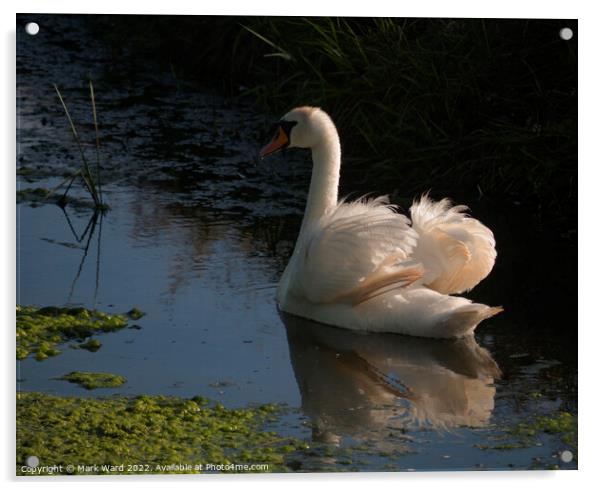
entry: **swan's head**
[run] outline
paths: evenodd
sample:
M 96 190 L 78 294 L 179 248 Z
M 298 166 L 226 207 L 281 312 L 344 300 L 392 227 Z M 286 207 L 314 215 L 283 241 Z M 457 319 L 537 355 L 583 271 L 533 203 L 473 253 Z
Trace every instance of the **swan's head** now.
M 328 115 L 319 108 L 305 106 L 296 108 L 290 111 L 277 123 L 274 134 L 271 140 L 260 152 L 260 157 L 263 158 L 279 151 L 290 147 L 307 148 L 312 148 L 323 142 L 325 138 L 332 137 L 338 138 L 334 124 Z

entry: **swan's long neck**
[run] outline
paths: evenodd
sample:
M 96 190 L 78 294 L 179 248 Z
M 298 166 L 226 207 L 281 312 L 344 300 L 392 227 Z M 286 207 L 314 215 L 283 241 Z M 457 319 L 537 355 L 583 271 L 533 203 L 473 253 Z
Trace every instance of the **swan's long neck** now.
M 337 205 L 340 170 L 341 152 L 338 134 L 332 122 L 328 121 L 330 123 L 325 128 L 321 141 L 312 148 L 313 170 L 304 217 L 300 233 L 302 234 L 309 224 L 313 223 Z

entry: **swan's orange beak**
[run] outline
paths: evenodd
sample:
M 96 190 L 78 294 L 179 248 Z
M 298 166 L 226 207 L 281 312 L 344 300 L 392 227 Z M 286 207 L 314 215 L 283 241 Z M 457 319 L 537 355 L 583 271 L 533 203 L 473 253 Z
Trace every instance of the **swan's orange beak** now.
M 289 139 L 286 133 L 281 126 L 278 126 L 276 133 L 272 140 L 265 146 L 261 150 L 259 155 L 262 159 L 267 156 L 272 154 L 286 147 L 289 143 Z

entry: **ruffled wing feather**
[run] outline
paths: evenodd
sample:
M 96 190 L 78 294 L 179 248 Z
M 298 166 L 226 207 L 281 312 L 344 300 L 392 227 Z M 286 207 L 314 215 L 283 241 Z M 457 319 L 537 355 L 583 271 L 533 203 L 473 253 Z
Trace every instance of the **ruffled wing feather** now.
M 448 198 L 434 203 L 426 194 L 410 208 L 413 229 L 419 234 L 418 242 L 413 255 L 415 259 L 423 264 L 425 271 L 423 282 L 426 286 L 443 294 L 454 294 L 469 290 L 475 286 L 490 273 L 496 260 L 495 240 L 492 232 L 478 220 L 468 217 L 465 206 L 452 206 Z

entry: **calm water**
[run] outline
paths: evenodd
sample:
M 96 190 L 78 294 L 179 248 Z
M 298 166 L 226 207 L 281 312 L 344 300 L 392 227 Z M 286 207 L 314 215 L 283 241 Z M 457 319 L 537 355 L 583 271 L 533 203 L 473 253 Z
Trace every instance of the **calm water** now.
M 187 83 L 148 60 L 138 65 L 124 62 L 125 56 L 94 39 L 86 19 L 34 16 L 42 27 L 39 36 L 18 35 L 18 181 L 20 188 L 56 187 L 67 171 L 78 168 L 77 153 L 51 83 L 58 83 L 86 144 L 87 155 L 94 162 L 93 135 L 86 77 L 94 79 L 101 130 L 103 190 L 112 210 L 97 218 L 87 207 L 18 204 L 18 300 L 21 304 L 86 306 L 120 314 L 136 306 L 147 314 L 136 323 L 142 327 L 98 336 L 103 346 L 95 353 L 63 347 L 61 355 L 41 362 L 28 358 L 18 364 L 18 389 L 77 396 L 144 393 L 183 396 L 203 395 L 233 407 L 262 402 L 286 402 L 291 413 L 275 428 L 313 441 L 319 448 L 359 448 L 342 457 L 318 451 L 313 459 L 298 463 L 302 469 L 452 469 L 545 467 L 551 464 L 574 469 L 577 463 L 562 464 L 556 454 L 566 448 L 559 435 L 542 435 L 532 447 L 507 450 L 490 448 L 507 443 L 503 430 L 533 416 L 568 411 L 576 415 L 576 310 L 574 297 L 564 298 L 559 285 L 572 281 L 572 248 L 546 235 L 546 230 L 520 214 L 520 202 L 512 210 L 499 210 L 485 201 L 468 201 L 469 206 L 497 233 L 500 258 L 492 275 L 475 291 L 474 300 L 505 305 L 506 312 L 479 327 L 476 339 L 445 342 L 386 335 L 363 335 L 279 315 L 274 300 L 276 286 L 295 241 L 309 179 L 308 155 L 291 153 L 262 163 L 255 156 L 271 119 L 243 100 L 231 100 Z M 126 376 L 128 382 L 119 389 L 88 391 L 55 378 L 73 370 L 108 371 Z M 549 277 L 549 263 L 561 264 L 555 277 Z M 71 195 L 86 198 L 81 189 L 74 188 Z

